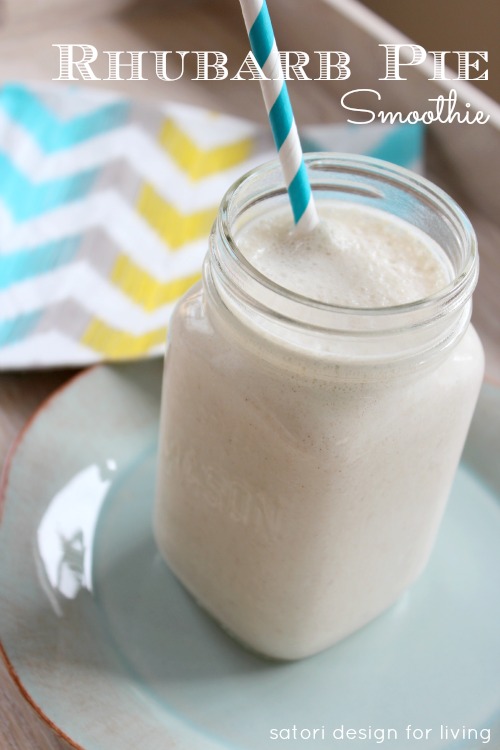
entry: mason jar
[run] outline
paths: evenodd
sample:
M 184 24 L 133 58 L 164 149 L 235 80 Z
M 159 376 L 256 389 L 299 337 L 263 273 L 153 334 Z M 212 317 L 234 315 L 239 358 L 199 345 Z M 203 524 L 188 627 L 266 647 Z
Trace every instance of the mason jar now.
M 253 650 L 277 659 L 295 659 L 321 651 L 363 626 L 392 604 L 422 572 L 432 550 L 482 381 L 484 364 L 482 345 L 471 323 L 471 296 L 479 274 L 476 238 L 466 215 L 446 193 L 422 177 L 377 159 L 337 154 L 311 154 L 305 159 L 315 201 L 347 201 L 400 218 L 438 243 L 449 270 L 449 281 L 436 293 L 414 302 L 370 309 L 333 305 L 287 290 L 258 271 L 242 252 L 237 239 L 245 224 L 286 206 L 288 199 L 277 161 L 247 173 L 224 196 L 212 231 L 201 282 L 182 298 L 171 320 L 164 371 L 154 532 L 159 549 L 172 570 L 200 604 L 234 637 Z

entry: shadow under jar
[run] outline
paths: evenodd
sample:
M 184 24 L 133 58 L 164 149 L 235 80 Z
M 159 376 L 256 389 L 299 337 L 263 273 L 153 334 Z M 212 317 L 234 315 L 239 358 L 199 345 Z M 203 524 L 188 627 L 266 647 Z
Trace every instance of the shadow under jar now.
M 245 175 L 224 197 L 210 239 L 201 283 L 192 288 L 179 303 L 171 321 L 164 372 L 154 529 L 158 547 L 173 571 L 196 599 L 229 633 L 253 650 L 278 659 L 299 659 L 328 647 L 363 626 L 392 604 L 423 570 L 432 549 L 482 381 L 484 364 L 482 346 L 470 322 L 472 292 L 477 281 L 478 263 L 475 235 L 466 215 L 442 190 L 411 172 L 374 159 L 336 154 L 312 154 L 305 158 L 317 206 L 353 204 L 390 222 L 393 216 L 403 220 L 409 233 L 430 236 L 438 248 L 448 279 L 441 289 L 426 298 L 387 307 L 341 307 L 293 292 L 262 274 L 241 250 L 239 236 L 286 210 L 287 198 L 278 163 L 267 164 Z

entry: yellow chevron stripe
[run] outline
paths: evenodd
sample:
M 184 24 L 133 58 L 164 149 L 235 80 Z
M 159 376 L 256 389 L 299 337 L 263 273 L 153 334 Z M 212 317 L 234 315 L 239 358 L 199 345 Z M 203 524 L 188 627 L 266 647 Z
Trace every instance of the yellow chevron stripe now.
M 251 138 L 242 139 L 231 143 L 218 146 L 205 150 L 200 147 L 171 119 L 167 119 L 162 126 L 159 137 L 160 144 L 168 153 L 172 159 L 193 181 L 200 180 L 208 176 L 228 169 L 235 166 L 248 158 L 252 150 L 253 142 Z
M 180 213 L 173 205 L 162 198 L 151 184 L 145 184 L 140 194 L 137 206 L 139 212 L 142 216 L 169 246 L 171 250 L 177 250 L 183 245 L 209 235 L 211 227 L 217 213 L 217 206 L 187 214 Z
M 136 335 L 114 328 L 98 318 L 93 318 L 89 324 L 81 339 L 83 343 L 111 360 L 126 359 L 145 355 L 155 346 L 163 343 L 166 338 L 166 327 L 160 328 L 141 335 Z
M 179 298 L 195 283 L 201 278 L 200 272 L 162 283 L 134 262 L 126 255 L 120 254 L 113 267 L 110 278 L 114 285 L 120 288 L 126 295 L 143 308 L 150 312 L 161 306 L 175 301 Z

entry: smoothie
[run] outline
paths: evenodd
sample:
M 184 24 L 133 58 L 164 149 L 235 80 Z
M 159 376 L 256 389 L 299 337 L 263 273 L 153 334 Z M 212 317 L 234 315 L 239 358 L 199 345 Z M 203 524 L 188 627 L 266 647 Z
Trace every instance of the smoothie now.
M 451 279 L 451 269 L 439 245 L 428 236 L 402 220 L 383 212 L 354 204 L 324 201 L 318 205 L 320 224 L 310 233 L 304 235 L 294 230 L 288 209 L 261 216 L 247 223 L 237 235 L 238 246 L 250 263 L 265 276 L 285 288 L 311 299 L 337 306 L 368 308 L 378 308 L 404 304 L 428 297 L 444 288 Z
M 263 323 L 259 305 L 246 305 L 243 297 L 237 300 L 205 270 L 205 282 L 185 295 L 172 322 L 165 371 L 155 531 L 158 546 L 170 566 L 203 607 L 244 644 L 270 657 L 288 659 L 310 655 L 340 640 L 380 614 L 417 578 L 427 562 L 441 519 L 482 380 L 483 354 L 479 339 L 467 320 L 451 348 L 432 360 L 413 358 L 411 366 L 402 367 L 392 353 L 387 357 L 388 336 L 376 336 L 377 346 L 366 357 L 355 335 L 344 338 L 336 331 L 310 339 L 307 324 L 296 331 L 287 311 L 271 325 Z M 319 205 L 321 223 L 311 236 L 295 234 L 287 210 L 250 211 L 248 220 L 235 224 L 235 240 L 247 264 L 277 287 L 325 304 L 359 309 L 378 308 L 384 317 L 388 308 L 432 297 L 452 282 L 453 268 L 440 246 L 420 229 L 377 209 L 325 199 Z M 411 319 L 403 335 L 412 337 Z

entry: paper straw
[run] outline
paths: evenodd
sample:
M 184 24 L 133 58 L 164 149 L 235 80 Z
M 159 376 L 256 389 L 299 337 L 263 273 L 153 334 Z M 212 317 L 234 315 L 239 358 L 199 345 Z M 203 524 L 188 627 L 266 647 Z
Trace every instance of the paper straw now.
M 240 0 L 242 10 L 253 54 L 258 64 L 267 78 L 260 81 L 264 99 L 290 200 L 295 223 L 304 232 L 311 231 L 318 222 L 318 217 L 304 162 L 302 150 L 276 43 L 273 29 L 267 6 L 266 0 Z

